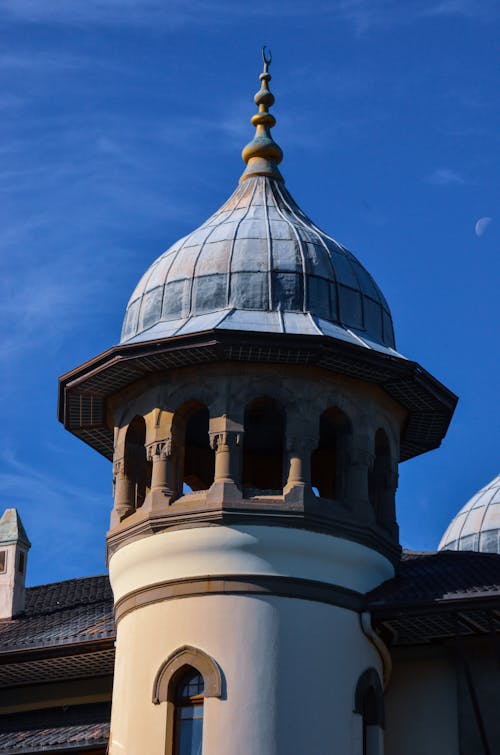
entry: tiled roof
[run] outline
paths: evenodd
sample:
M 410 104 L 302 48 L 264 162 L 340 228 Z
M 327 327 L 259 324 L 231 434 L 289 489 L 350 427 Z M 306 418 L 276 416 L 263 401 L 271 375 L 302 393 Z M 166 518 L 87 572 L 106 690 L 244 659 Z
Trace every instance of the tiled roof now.
M 496 554 L 467 552 L 447 551 L 425 553 L 405 551 L 395 577 L 384 583 L 369 594 L 370 607 L 397 607 L 468 599 L 490 597 L 500 599 L 500 556 Z
M 74 749 L 80 751 L 91 748 L 106 747 L 109 737 L 109 725 L 111 709 L 110 702 L 89 705 L 67 706 L 15 714 L 0 717 L 0 753 L 11 755 L 20 755 L 26 753 L 65 751 Z
M 422 636 L 447 636 L 456 630 L 456 618 L 444 615 L 451 610 L 476 610 L 475 626 L 495 628 L 500 621 L 500 555 L 473 552 L 445 551 L 426 553 L 405 551 L 395 576 L 368 594 L 368 607 L 376 619 L 392 621 L 391 630 L 395 627 L 393 619 L 397 620 L 397 632 L 414 636 L 420 621 Z M 0 653 L 56 647 L 100 640 L 112 640 L 115 636 L 112 593 L 107 575 L 75 579 L 27 589 L 26 612 L 20 618 L 0 622 Z M 441 617 L 430 618 L 429 611 L 442 611 Z M 8 676 L 17 679 L 18 675 L 14 664 Z M 82 662 L 82 675 L 89 664 Z M 74 675 L 79 675 L 75 666 Z
M 73 579 L 26 589 L 26 611 L 19 617 L 5 621 L 0 621 L 0 653 L 25 649 L 43 648 L 115 637 L 112 594 L 107 574 L 101 576 Z
M 83 652 L 55 657 L 50 656 L 36 660 L 24 660 L 25 653 L 20 654 L 24 657 L 19 662 L 9 663 L 0 663 L 0 688 L 18 686 L 40 682 L 64 680 L 113 675 L 115 651 L 113 647 L 93 652 Z
M 500 555 L 457 551 L 443 551 L 436 553 L 404 553 L 396 577 L 384 583 L 368 595 L 368 606 L 376 623 L 389 644 L 403 646 L 447 640 L 463 636 L 500 633 Z

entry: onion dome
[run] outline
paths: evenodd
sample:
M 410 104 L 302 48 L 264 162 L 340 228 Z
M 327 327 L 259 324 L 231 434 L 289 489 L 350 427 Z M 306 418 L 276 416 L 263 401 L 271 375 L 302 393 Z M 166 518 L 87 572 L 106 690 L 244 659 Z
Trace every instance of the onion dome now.
M 275 124 L 275 117 L 268 112 L 275 99 L 269 89 L 269 58 L 263 52 L 264 69 L 260 77 L 261 87 L 254 99 L 259 111 L 251 118 L 256 134 L 242 152 L 246 168 L 235 191 L 221 208 L 198 228 L 175 243 L 155 261 L 143 276 L 129 300 L 120 343 L 136 343 L 213 330 L 223 330 L 327 336 L 396 355 L 391 314 L 387 302 L 374 280 L 353 254 L 314 224 L 297 205 L 285 187 L 278 165 L 282 159 L 282 152 L 269 131 Z
M 500 554 L 500 474 L 488 484 L 476 493 L 463 507 L 453 519 L 444 534 L 437 550 L 454 550 L 487 552 Z

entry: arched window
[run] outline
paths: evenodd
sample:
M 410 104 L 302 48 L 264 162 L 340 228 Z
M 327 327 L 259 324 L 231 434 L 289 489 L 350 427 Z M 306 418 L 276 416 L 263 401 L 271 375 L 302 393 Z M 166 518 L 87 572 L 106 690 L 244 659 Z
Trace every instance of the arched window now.
M 189 416 L 186 425 L 184 469 L 184 481 L 193 491 L 208 489 L 214 480 L 215 457 L 209 441 L 209 413 L 207 407 L 200 407 Z
M 362 717 L 362 755 L 383 755 L 383 730 L 385 725 L 384 708 L 384 698 L 382 686 L 377 672 L 373 667 L 365 671 L 359 679 L 356 687 L 354 712 Z
M 209 412 L 206 406 L 198 402 L 190 401 L 181 407 L 175 414 L 173 428 L 176 452 L 177 481 L 178 491 L 180 495 L 187 491 L 207 490 L 214 481 L 215 456 L 209 440 Z
M 133 506 L 137 508 L 143 505 L 147 493 L 151 485 L 151 480 L 152 464 L 147 459 L 145 444 L 146 434 L 146 427 L 144 417 L 136 416 L 131 422 L 127 430 L 125 441 L 125 473 L 132 487 Z
M 344 496 L 345 478 L 345 466 L 346 456 L 345 441 L 346 437 L 351 431 L 351 423 L 345 414 L 337 408 L 329 408 L 320 416 L 319 440 L 318 445 L 311 457 L 311 471 L 312 487 L 317 489 L 319 496 L 339 500 Z
M 183 646 L 171 654 L 160 668 L 154 680 L 152 700 L 156 706 L 166 702 L 166 755 L 201 755 L 202 749 L 203 719 L 203 703 L 205 698 L 220 698 L 222 693 L 222 674 L 214 659 L 201 650 L 190 646 Z
M 263 397 L 255 400 L 246 408 L 244 422 L 243 465 L 243 484 L 245 488 L 278 492 L 282 493 L 284 472 L 283 468 L 284 460 L 283 452 L 285 424 L 283 412 L 276 401 L 269 398 Z
M 391 458 L 389 441 L 387 435 L 383 429 L 379 428 L 376 432 L 375 437 L 374 459 L 372 467 L 369 472 L 368 479 L 369 500 L 375 511 L 377 520 L 382 523 L 390 516 L 390 512 L 387 510 L 390 496 L 392 496 L 390 481 L 391 471 Z
M 201 755 L 202 749 L 203 719 L 203 704 L 204 682 L 200 672 L 193 668 L 188 667 L 176 682 L 174 694 L 174 718 L 173 755 Z

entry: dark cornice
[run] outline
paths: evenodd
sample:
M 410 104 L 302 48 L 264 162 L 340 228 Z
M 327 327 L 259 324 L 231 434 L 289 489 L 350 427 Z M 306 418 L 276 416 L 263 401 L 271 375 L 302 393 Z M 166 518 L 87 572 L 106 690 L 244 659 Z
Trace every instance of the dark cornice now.
M 51 658 L 56 658 L 97 652 L 112 649 L 114 649 L 115 637 L 104 639 L 87 641 L 76 643 L 63 643 L 56 645 L 50 645 L 6 650 L 0 651 L 0 665 L 33 661 Z
M 446 434 L 457 400 L 456 396 L 415 362 L 323 336 L 311 336 L 214 330 L 202 333 L 134 344 L 117 345 L 62 376 L 59 382 L 58 418 L 67 429 L 111 460 L 113 452 L 113 434 L 106 422 L 106 405 L 109 398 L 135 382 L 152 374 L 179 367 L 225 362 L 239 362 L 314 366 L 376 384 L 408 411 L 401 439 L 401 461 L 438 447 Z

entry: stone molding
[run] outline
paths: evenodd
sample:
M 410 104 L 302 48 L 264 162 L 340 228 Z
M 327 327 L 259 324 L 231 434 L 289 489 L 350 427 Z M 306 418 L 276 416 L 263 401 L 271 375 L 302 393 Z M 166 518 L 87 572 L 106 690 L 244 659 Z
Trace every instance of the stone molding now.
M 357 520 L 349 506 L 325 499 L 311 498 L 297 502 L 286 500 L 284 496 L 268 496 L 261 498 L 243 498 L 226 503 L 207 501 L 207 491 L 198 491 L 197 493 L 184 496 L 159 512 L 137 510 L 108 532 L 107 539 L 107 561 L 120 548 L 132 542 L 165 530 L 218 525 L 235 525 L 239 524 L 290 527 L 331 535 L 359 543 L 378 552 L 395 564 L 399 561 L 401 548 L 390 533 L 374 521 L 368 523 Z
M 365 609 L 365 598 L 363 594 L 347 588 L 317 581 L 293 577 L 270 575 L 245 575 L 230 575 L 204 576 L 171 580 L 140 588 L 129 593 L 119 600 L 115 607 L 115 619 L 117 623 L 129 613 L 149 605 L 170 600 L 191 597 L 201 597 L 209 595 L 244 595 L 255 594 L 306 600 L 324 603 L 360 613 Z
M 170 655 L 162 665 L 158 671 L 153 684 L 152 703 L 157 704 L 174 701 L 174 683 L 180 671 L 190 665 L 200 673 L 204 681 L 203 697 L 220 697 L 222 693 L 222 679 L 220 670 L 214 659 L 201 650 L 192 646 L 186 645 L 179 648 Z

